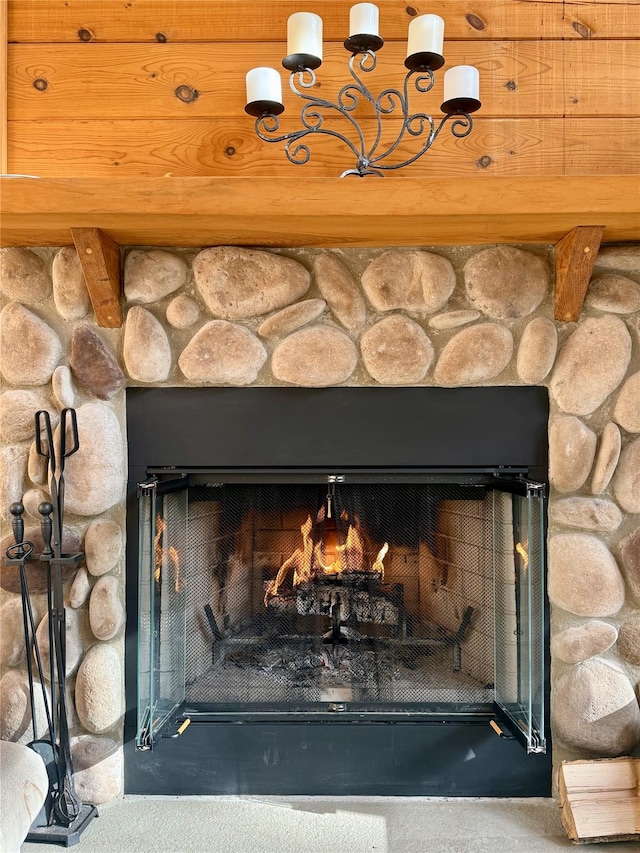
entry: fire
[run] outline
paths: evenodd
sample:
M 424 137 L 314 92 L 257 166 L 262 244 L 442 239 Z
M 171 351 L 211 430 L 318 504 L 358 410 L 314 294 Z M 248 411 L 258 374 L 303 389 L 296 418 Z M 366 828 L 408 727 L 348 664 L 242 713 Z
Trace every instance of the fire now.
M 162 517 L 156 516 L 156 534 L 154 538 L 154 578 L 157 584 L 160 582 L 162 568 L 165 562 L 165 549 L 161 541 L 166 525 L 166 523 Z M 175 592 L 181 592 L 184 587 L 184 582 L 180 572 L 180 563 L 177 549 L 170 545 L 166 552 L 173 567 L 174 581 L 174 586 Z
M 526 547 L 526 543 L 524 546 L 522 543 L 518 542 L 515 547 L 516 551 L 521 558 L 523 565 L 524 570 L 528 569 L 529 558 L 528 553 Z
M 310 514 L 300 528 L 302 536 L 302 548 L 298 548 L 284 561 L 274 581 L 267 590 L 265 597 L 265 606 L 273 596 L 277 595 L 291 573 L 293 588 L 320 576 L 336 576 L 356 572 L 370 572 L 379 575 L 379 580 L 383 581 L 384 573 L 383 561 L 389 547 L 385 542 L 370 567 L 366 567 L 365 554 L 365 541 L 356 518 L 354 523 L 349 523 L 345 540 L 340 544 L 336 528 L 326 530 L 324 538 L 314 542 L 314 526 Z M 316 518 L 318 522 L 326 521 L 323 507 Z M 343 521 L 348 521 L 348 517 L 344 511 L 341 517 Z

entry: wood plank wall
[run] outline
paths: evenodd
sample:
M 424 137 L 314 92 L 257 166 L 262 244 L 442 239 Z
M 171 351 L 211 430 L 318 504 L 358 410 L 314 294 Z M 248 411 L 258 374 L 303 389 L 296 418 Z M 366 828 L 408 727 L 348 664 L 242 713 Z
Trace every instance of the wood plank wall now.
M 334 176 L 353 164 L 347 151 L 330 140 L 314 139 L 312 158 L 303 168 L 289 165 L 280 144 L 263 143 L 254 135 L 253 122 L 244 112 L 244 74 L 255 65 L 279 66 L 286 49 L 286 19 L 295 10 L 317 11 L 324 19 L 325 61 L 317 73 L 321 94 L 330 98 L 347 79 L 346 53 L 341 42 L 347 34 L 350 3 L 341 0 L 120 0 L 8 0 L 8 171 L 47 176 L 290 176 L 296 168 L 308 176 Z M 446 130 L 424 158 L 398 174 L 403 176 L 514 175 L 640 175 L 640 2 L 617 0 L 378 0 L 384 47 L 379 53 L 377 71 L 367 77 L 374 91 L 402 83 L 407 27 L 413 16 L 433 11 L 444 16 L 446 66 L 467 62 L 480 68 L 482 105 L 470 137 L 455 140 Z M 280 122 L 283 132 L 299 127 L 299 100 L 287 91 L 286 72 L 281 68 L 287 109 Z M 442 91 L 442 71 L 433 92 L 414 98 L 414 108 L 438 114 Z M 371 125 L 362 111 L 363 126 Z

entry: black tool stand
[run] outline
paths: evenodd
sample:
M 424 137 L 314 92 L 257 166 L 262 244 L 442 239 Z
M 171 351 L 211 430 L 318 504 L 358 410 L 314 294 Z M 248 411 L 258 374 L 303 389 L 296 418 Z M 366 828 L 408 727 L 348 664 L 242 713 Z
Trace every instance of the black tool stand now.
M 53 806 L 55 798 L 59 790 L 59 783 L 55 766 L 47 765 L 47 770 L 49 777 L 49 790 L 44 805 L 34 820 L 25 841 L 35 843 L 47 843 L 70 847 L 79 843 L 80 837 L 92 820 L 98 816 L 98 809 L 93 805 L 83 803 L 76 818 L 67 827 L 59 818 Z M 57 558 L 46 553 L 39 555 L 31 555 L 29 553 L 22 557 L 7 557 L 7 561 L 17 566 L 26 586 L 24 567 L 26 562 L 48 562 L 47 570 L 54 574 L 79 563 L 84 559 L 84 554 L 62 555 Z M 49 615 L 50 624 L 55 614 L 50 608 Z M 60 750 L 63 744 L 55 744 L 54 749 Z
M 93 818 L 98 817 L 97 809 L 94 805 L 83 804 L 77 818 L 67 827 L 61 826 L 55 823 L 55 816 L 52 823 L 48 823 L 48 819 L 45 812 L 46 804 L 32 824 L 25 841 L 35 843 L 50 843 L 68 847 L 74 846 L 80 842 L 80 837 Z

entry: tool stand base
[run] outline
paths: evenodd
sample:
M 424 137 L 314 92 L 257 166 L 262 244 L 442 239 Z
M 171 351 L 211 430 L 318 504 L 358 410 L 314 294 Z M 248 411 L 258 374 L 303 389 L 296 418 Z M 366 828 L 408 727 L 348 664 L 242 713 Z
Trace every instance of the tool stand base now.
M 68 847 L 74 846 L 80 842 L 80 837 L 90 823 L 92 819 L 98 817 L 98 812 L 95 806 L 84 803 L 77 818 L 67 828 L 56 824 L 32 826 L 24 841 L 34 843 L 48 843 Z

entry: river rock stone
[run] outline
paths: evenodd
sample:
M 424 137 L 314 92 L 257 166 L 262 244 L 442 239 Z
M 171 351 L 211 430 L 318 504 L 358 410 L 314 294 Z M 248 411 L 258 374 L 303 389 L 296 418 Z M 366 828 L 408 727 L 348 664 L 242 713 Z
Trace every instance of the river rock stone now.
M 550 382 L 550 389 L 559 407 L 568 414 L 587 415 L 595 411 L 618 386 L 624 377 L 631 357 L 631 337 L 623 321 L 614 315 L 605 315 L 601 317 L 584 320 L 570 336 L 560 351 Z
M 558 343 L 558 335 L 556 327 L 552 321 L 544 317 L 537 317 L 529 322 L 522 335 L 517 356 L 516 368 L 519 378 L 526 384 L 533 385 L 541 383 L 551 371 L 556 355 Z
M 15 564 L 8 563 L 5 557 L 6 549 L 15 542 L 11 532 L 0 539 L 0 585 L 6 592 L 20 594 L 21 589 L 18 569 Z M 26 561 L 25 570 L 30 594 L 35 595 L 46 592 L 46 573 L 37 561 Z M 80 551 L 81 538 L 77 530 L 66 525 L 63 527 L 62 548 L 64 554 L 74 554 Z M 25 526 L 24 539 L 33 543 L 35 553 L 42 553 L 43 543 L 40 524 L 32 526 Z M 63 583 L 74 575 L 76 567 L 62 567 Z
M 24 445 L 11 445 L 0 448 L 0 514 L 7 520 L 12 519 L 8 509 L 12 503 L 22 500 L 28 451 Z
M 33 252 L 26 248 L 6 248 L 0 254 L 0 291 L 7 299 L 28 304 L 37 304 L 49 297 L 51 293 L 51 281 L 45 265 L 41 258 Z
M 614 420 L 624 429 L 628 432 L 635 433 L 640 433 L 640 370 L 634 374 L 628 377 L 621 389 L 615 404 L 613 415 Z
M 509 364 L 513 350 L 513 337 L 508 328 L 496 323 L 480 323 L 456 333 L 445 346 L 440 356 L 434 372 L 435 381 L 440 385 L 449 386 L 472 385 L 487 381 L 499 375 Z
M 1 371 L 6 381 L 11 385 L 41 386 L 47 384 L 62 355 L 62 344 L 56 332 L 41 319 L 17 302 L 13 302 L 6 305 L 0 313 L 0 352 L 2 352 Z
M 456 278 L 453 266 L 447 258 L 436 254 L 418 250 L 403 250 L 389 249 L 371 261 L 362 276 L 362 284 L 369 301 L 377 311 L 388 311 L 400 309 L 415 313 L 432 313 L 441 309 L 448 301 L 455 288 Z
M 551 640 L 551 655 L 569 664 L 575 664 L 603 653 L 609 649 L 616 641 L 618 633 L 615 627 L 599 620 L 591 619 L 582 625 L 569 628 L 555 635 Z
M 70 366 L 72 374 L 76 381 L 85 391 L 102 400 L 110 400 L 124 387 L 125 377 L 117 361 L 100 336 L 88 325 L 83 324 L 75 327 L 71 341 Z
M 58 251 L 53 260 L 52 271 L 54 300 L 58 313 L 67 321 L 79 320 L 86 316 L 90 309 L 91 302 L 84 275 L 76 249 L 72 247 L 63 247 Z
M 9 667 L 18 667 L 25 659 L 25 644 L 23 628 L 23 611 L 21 599 L 16 596 L 5 602 L 0 609 L 0 623 L 1 627 L 0 634 L 0 664 Z
M 621 450 L 621 436 L 619 428 L 612 422 L 608 422 L 604 428 L 594 468 L 591 490 L 593 494 L 600 494 L 608 485 L 617 465 Z
M 327 305 L 324 299 L 308 299 L 286 307 L 266 319 L 258 329 L 258 334 L 265 338 L 272 338 L 281 337 L 317 319 L 323 312 Z
M 549 268 L 546 259 L 531 252 L 508 246 L 499 246 L 480 250 L 466 262 L 464 269 L 465 286 L 469 300 L 477 308 L 492 318 L 501 319 L 511 319 L 525 316 L 533 312 L 544 298 L 547 293 L 549 285 Z
M 6 853 L 20 853 L 21 846 L 28 834 L 32 824 L 45 802 L 49 787 L 49 779 L 44 761 L 38 754 L 26 746 L 5 741 L 0 741 L 0 777 L 2 781 L 0 788 L 0 812 L 2 819 L 0 826 L 0 849 Z
M 170 301 L 166 309 L 166 321 L 174 328 L 182 330 L 191 327 L 198 319 L 200 315 L 200 309 L 198 303 L 186 294 L 179 294 Z
M 87 731 L 96 734 L 108 732 L 120 723 L 124 710 L 122 690 L 122 667 L 117 653 L 113 647 L 104 643 L 98 643 L 91 647 L 80 664 L 76 680 L 76 710 L 81 723 Z
M 94 577 L 101 576 L 115 568 L 118 564 L 123 550 L 124 540 L 122 528 L 116 521 L 106 518 L 99 518 L 92 521 L 86 531 L 84 543 L 84 550 L 87 569 Z
M 29 447 L 27 465 L 27 472 L 30 480 L 37 485 L 44 485 L 47 483 L 48 469 L 47 460 L 37 453 L 36 445 L 34 440 Z
M 54 371 L 52 377 L 52 390 L 58 404 L 61 409 L 74 407 L 75 403 L 75 391 L 70 369 L 65 365 L 60 365 Z
M 473 322 L 481 316 L 481 312 L 474 310 L 458 310 L 446 312 L 433 316 L 429 319 L 428 324 L 431 328 L 438 330 L 446 330 L 462 326 Z
M 126 256 L 124 267 L 124 290 L 127 301 L 137 303 L 151 303 L 162 299 L 185 285 L 187 279 L 188 269 L 184 260 L 174 253 L 161 249 L 133 249 Z
M 633 665 L 640 666 L 640 617 L 636 616 L 627 620 L 620 626 L 617 644 L 618 651 L 625 660 Z
M 434 350 L 433 345 L 421 326 L 403 315 L 396 314 L 384 318 L 366 331 L 361 337 L 360 346 L 364 365 L 374 380 L 382 384 L 391 385 L 404 385 L 422 382 L 434 358 Z
M 549 518 L 555 523 L 573 527 L 602 532 L 612 532 L 618 528 L 622 521 L 622 514 L 616 504 L 609 500 L 597 498 L 571 497 L 555 501 L 549 507 Z
M 366 304 L 356 280 L 344 263 L 334 254 L 330 252 L 324 252 L 316 257 L 314 261 L 314 271 L 316 282 L 321 293 L 335 316 L 344 327 L 352 331 L 356 331 L 362 327 L 366 319 Z
M 615 615 L 623 605 L 625 592 L 623 579 L 614 557 L 604 543 L 594 535 L 582 533 L 558 533 L 551 537 L 549 543 L 549 563 L 548 592 L 550 601 L 557 606 L 578 616 L 607 617 Z
M 569 747 L 584 751 L 596 757 L 615 757 L 632 752 L 640 736 L 640 711 L 633 687 L 627 676 L 615 667 L 601 661 L 592 659 L 580 663 L 564 672 L 557 681 L 552 696 L 552 716 L 555 738 Z
M 551 485 L 561 492 L 565 493 L 579 490 L 587 479 L 592 467 L 597 441 L 596 435 L 581 421 L 573 416 L 562 416 L 554 419 L 549 428 L 549 474 Z
M 638 602 L 640 602 L 640 526 L 639 526 L 622 540 L 619 544 L 622 565 L 624 570 L 625 577 L 633 595 Z
M 324 387 L 339 384 L 346 381 L 352 374 L 358 362 L 358 353 L 353 341 L 344 333 L 332 327 L 316 324 L 297 331 L 279 343 L 274 350 L 272 357 L 272 370 L 276 380 L 306 387 Z
M 306 293 L 310 284 L 310 275 L 306 268 L 297 261 L 271 252 L 227 246 L 219 246 L 201 251 L 193 261 L 193 271 L 197 288 L 207 307 L 213 314 L 226 320 L 239 320 L 268 313 L 296 301 Z
M 634 245 L 628 245 L 626 246 L 608 246 L 600 249 L 595 264 L 596 267 L 610 268 L 625 271 L 631 271 L 640 270 L 640 246 Z
M 17 742 L 26 744 L 33 740 L 33 732 L 27 672 L 20 670 L 12 669 L 7 671 L 0 681 L 0 740 Z M 34 683 L 34 693 L 36 717 L 36 738 L 42 738 L 47 734 L 48 727 L 41 685 L 35 678 Z M 45 688 L 49 702 L 50 700 L 48 688 Z
M 93 587 L 89 604 L 89 618 L 91 631 L 98 640 L 110 640 L 118 633 L 124 623 L 125 614 L 123 606 L 120 600 L 118 579 L 112 575 L 107 575 L 100 578 Z
M 52 424 L 54 428 L 58 421 L 58 412 L 50 404 L 48 397 L 39 390 L 9 390 L 0 395 L 0 434 L 6 443 L 13 443 L 32 439 L 34 435 L 34 417 L 37 410 L 45 410 L 49 412 Z
M 69 513 L 84 516 L 99 515 L 123 500 L 127 473 L 126 468 L 124 439 L 115 413 L 105 403 L 91 402 L 77 408 L 77 422 L 80 447 L 78 451 L 67 459 L 65 472 L 66 490 L 66 508 Z
M 640 513 L 640 436 L 631 442 L 623 449 L 612 483 L 616 498 L 622 509 L 629 513 Z
M 39 523 L 41 520 L 41 516 L 39 512 L 39 506 L 44 502 L 49 502 L 49 495 L 41 489 L 35 488 L 26 490 L 23 496 L 23 503 L 26 513 Z
M 80 624 L 77 610 L 65 607 L 66 666 L 66 676 L 68 677 L 76 670 L 82 656 L 83 646 L 80 631 Z M 40 653 L 43 666 L 45 679 L 49 681 L 50 669 L 49 624 L 49 618 L 46 614 L 38 626 L 36 633 L 36 638 L 40 649 Z
M 77 572 L 69 591 L 69 603 L 72 608 L 77 609 L 81 608 L 87 602 L 91 590 L 91 586 L 88 572 L 86 567 L 81 567 Z
M 165 330 L 158 320 L 147 310 L 139 306 L 134 306 L 129 309 L 126 319 L 123 348 L 123 357 L 126 369 L 132 379 L 141 382 L 153 383 L 162 382 L 167 379 L 172 365 L 171 348 Z
M 210 385 L 248 385 L 254 381 L 267 358 L 267 353 L 262 343 L 245 327 L 222 320 L 215 320 L 209 322 L 198 331 L 183 351 L 178 360 L 178 364 L 185 377 L 192 382 Z
M 82 802 L 98 805 L 114 799 L 121 793 L 122 766 L 122 750 L 116 741 L 110 738 L 87 735 L 83 735 L 70 739 L 71 752 L 74 769 L 74 781 L 76 792 Z
M 597 310 L 619 314 L 629 314 L 640 310 L 640 284 L 625 276 L 613 274 L 608 274 L 595 277 L 590 282 L 585 299 L 585 305 Z

